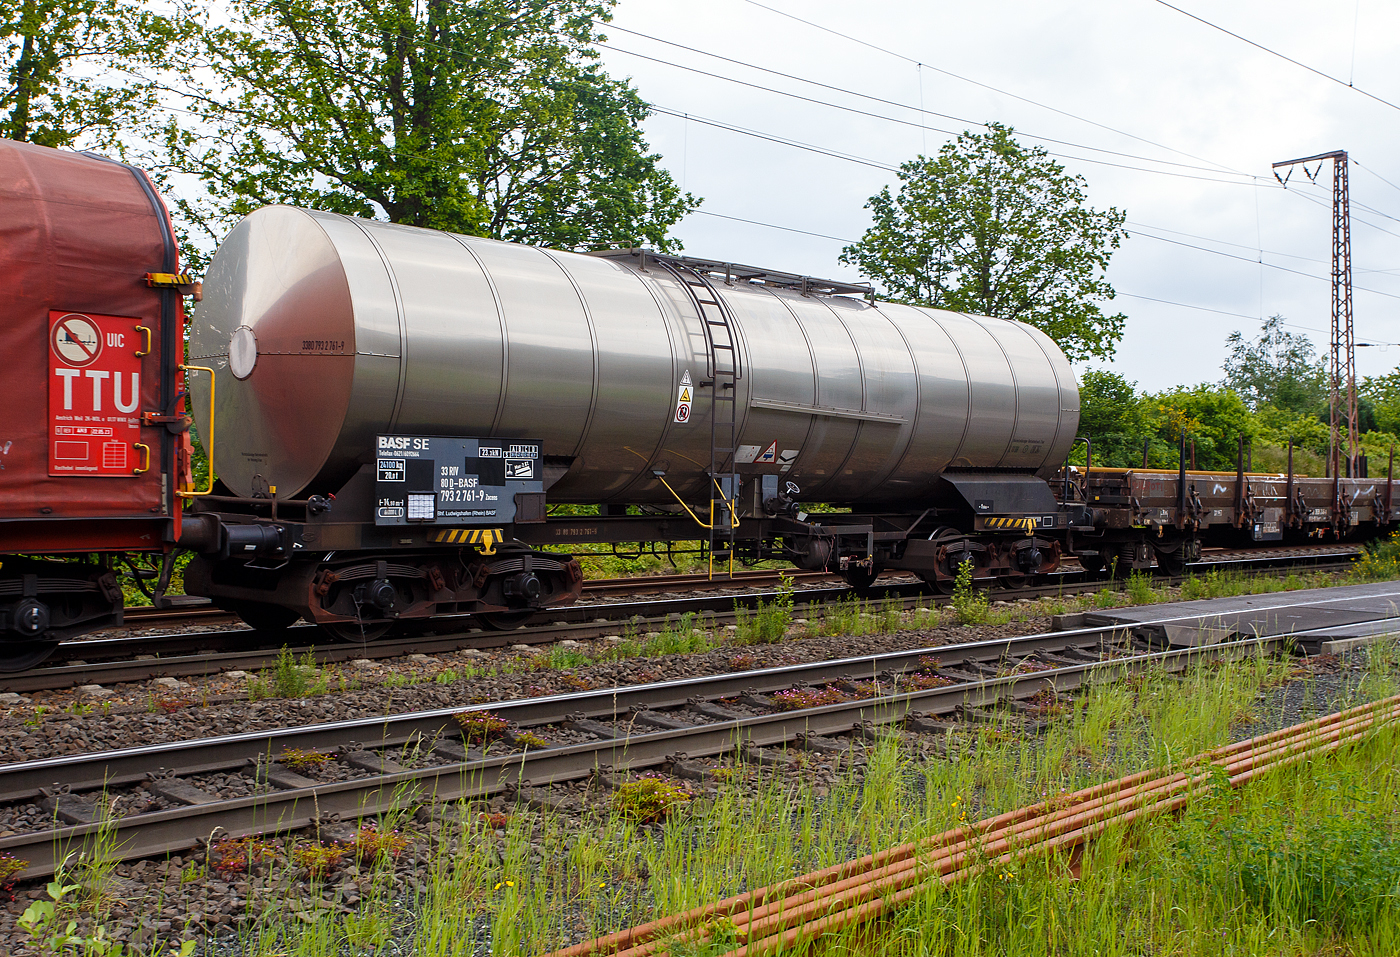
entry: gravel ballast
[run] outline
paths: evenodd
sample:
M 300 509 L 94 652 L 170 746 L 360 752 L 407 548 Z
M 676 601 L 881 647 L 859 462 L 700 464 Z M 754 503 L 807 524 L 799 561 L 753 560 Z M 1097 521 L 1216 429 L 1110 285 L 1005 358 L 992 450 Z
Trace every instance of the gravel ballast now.
M 778 644 L 726 646 L 707 652 L 639 657 L 560 670 L 547 666 L 549 649 L 477 651 L 350 664 L 330 670 L 329 686 L 361 685 L 308 697 L 247 700 L 259 676 L 228 674 L 185 682 L 116 686 L 103 695 L 71 691 L 36 694 L 0 709 L 0 760 L 7 762 L 412 711 L 509 700 L 577 690 L 689 678 L 851 656 L 1006 638 L 1049 630 L 1050 622 L 1027 603 L 1025 620 L 994 626 L 951 626 L 854 637 L 792 637 Z M 376 953 L 408 953 L 402 932 L 414 920 L 410 903 L 430 885 L 430 849 L 453 839 L 454 826 L 423 812 L 402 826 L 408 843 L 391 874 L 350 860 L 313 885 L 303 867 L 281 861 L 257 868 L 253 877 L 211 871 L 202 850 L 158 860 L 113 865 L 104 884 L 105 924 L 122 941 L 200 939 L 202 954 L 233 954 L 234 931 L 246 932 L 258 915 L 273 907 L 292 919 L 353 912 L 363 898 L 388 893 L 395 899 L 399 928 Z M 1318 656 L 1301 662 L 1290 682 L 1262 693 L 1258 712 L 1268 718 L 1234 729 L 1238 739 L 1304 720 L 1348 704 L 1367 668 L 1366 648 L 1340 655 Z M 35 954 L 15 922 L 28 904 L 45 896 L 42 885 L 23 886 L 0 909 L 0 941 L 8 954 Z M 840 762 L 860 764 L 861 757 L 813 754 L 782 772 L 822 793 L 836 782 Z M 583 811 L 601 800 L 587 782 L 549 789 L 552 812 L 583 827 Z M 228 797 L 259 786 L 249 774 L 210 775 L 209 786 Z M 0 810 L 0 836 L 39 824 L 31 808 Z M 139 788 L 124 795 L 120 812 L 130 813 L 162 806 L 157 796 Z M 911 750 L 931 756 L 940 754 L 941 736 L 905 733 Z M 505 831 L 487 832 L 473 852 L 499 856 L 505 852 Z M 620 642 L 603 639 L 581 643 L 573 650 L 600 658 Z M 493 672 L 439 684 L 440 676 L 466 669 Z M 330 764 L 310 775 L 319 780 L 337 780 L 346 772 Z M 668 777 L 703 797 L 713 786 Z M 512 803 L 499 797 L 489 805 L 491 810 L 521 814 Z M 313 839 L 303 835 L 275 841 L 281 847 Z

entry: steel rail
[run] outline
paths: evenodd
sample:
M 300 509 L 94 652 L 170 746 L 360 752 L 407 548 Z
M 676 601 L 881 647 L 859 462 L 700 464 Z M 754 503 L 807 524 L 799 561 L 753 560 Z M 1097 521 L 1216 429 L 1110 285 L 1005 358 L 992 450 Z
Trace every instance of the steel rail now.
M 490 648 L 513 644 L 545 644 L 568 638 L 589 639 L 611 634 L 625 621 L 641 627 L 665 628 L 667 619 L 687 614 L 709 614 L 718 622 L 733 621 L 735 605 L 751 609 L 776 597 L 775 592 L 595 605 L 577 605 L 548 612 L 555 622 L 504 632 L 462 631 L 444 635 L 425 635 L 374 642 L 288 645 L 286 638 L 319 635 L 312 626 L 294 627 L 273 643 L 256 630 L 65 641 L 58 653 L 82 660 L 81 664 L 42 666 L 26 672 L 0 675 L 0 690 L 20 693 L 67 688 L 83 684 L 111 684 L 146 681 L 156 677 L 192 677 L 232 670 L 254 670 L 268 666 L 286 645 L 297 656 L 311 655 L 321 665 L 363 658 L 387 658 L 415 654 L 446 654 L 469 647 Z M 997 592 L 1008 599 L 1056 596 L 1126 586 L 1122 581 L 1061 582 Z M 923 584 L 893 582 L 877 589 L 880 595 L 946 605 L 948 597 L 929 592 Z M 843 586 L 829 589 L 810 589 L 797 593 L 798 607 L 804 609 L 851 595 L 853 590 Z M 1266 567 L 1279 562 L 1311 561 L 1318 568 L 1317 559 L 1336 557 L 1335 553 L 1311 554 L 1283 559 L 1230 559 L 1206 564 L 1226 565 L 1241 561 Z M 230 642 L 234 651 L 211 651 L 211 643 Z M 602 615 L 620 615 L 602 624 L 592 620 Z M 1350 562 L 1325 566 L 1324 570 L 1344 569 Z M 1161 581 L 1179 584 L 1183 576 Z M 137 654 L 156 657 L 129 658 Z
M 681 753 L 688 757 L 712 757 L 748 746 L 769 747 L 808 737 L 842 733 L 865 724 L 884 725 L 902 721 L 911 713 L 947 714 L 961 707 L 981 708 L 1030 697 L 1049 687 L 1057 692 L 1075 689 L 1092 677 L 1115 676 L 1157 665 L 1172 673 L 1186 668 L 1192 660 L 1264 653 L 1293 640 L 1294 632 L 1088 662 L 804 709 L 500 756 L 158 812 L 0 839 L 0 850 L 30 862 L 21 878 L 51 874 L 67 850 L 97 835 L 121 858 L 147 857 L 191 847 L 218 828 L 234 836 L 292 830 L 312 825 L 321 815 L 377 816 L 415 804 L 487 796 L 510 788 L 578 780 L 607 765 L 637 769 L 663 765 Z M 378 722 L 344 722 L 306 731 L 233 737 L 270 741 L 296 734 L 298 743 L 342 746 L 346 730 Z M 395 721 L 395 740 L 408 729 L 431 738 L 443 733 L 445 709 Z M 111 761 L 145 761 L 138 773 L 149 775 L 152 757 L 191 746 L 168 745 L 95 756 Z M 76 759 L 55 759 L 0 768 L 0 782 L 19 774 L 29 779 Z M 591 694 L 555 696 L 552 720 L 560 719 L 560 703 L 574 710 Z M 496 712 L 508 717 L 514 709 L 543 708 L 546 699 L 495 705 Z M 193 743 L 203 755 L 230 742 L 227 738 Z M 673 702 L 687 683 L 669 683 Z M 593 714 L 618 714 L 622 701 L 612 705 Z M 108 784 L 119 783 L 126 775 L 113 768 Z M 603 692 L 620 696 L 636 688 Z M 1004 646 L 1018 639 L 981 644 Z M 753 680 L 755 673 L 727 677 Z M 949 651 L 948 645 L 924 653 Z
M 1119 625 L 1099 625 L 1080 629 L 811 662 L 780 667 L 424 711 L 391 716 L 355 719 L 311 726 L 285 728 L 0 765 L 0 803 L 35 799 L 43 788 L 58 784 L 80 791 L 143 781 L 160 763 L 182 756 L 181 772 L 191 774 L 242 768 L 250 758 L 273 749 L 333 750 L 349 739 L 401 743 L 415 736 L 430 737 L 449 729 L 454 716 L 464 711 L 490 711 L 525 729 L 558 722 L 564 715 L 577 713 L 593 719 L 639 709 L 679 708 L 698 698 L 712 700 L 733 697 L 755 689 L 779 691 L 790 687 L 918 669 L 922 658 L 936 656 L 944 668 L 1066 650 L 1099 646 L 1130 629 Z
M 459 623 L 474 628 L 441 635 L 423 635 L 360 643 L 334 642 L 314 644 L 313 639 L 326 637 L 312 625 L 295 626 L 276 638 L 248 629 L 225 632 L 81 640 L 63 643 L 59 651 L 80 659 L 82 664 L 43 666 L 24 672 L 0 675 L 0 690 L 20 693 L 69 687 L 86 683 L 107 684 L 148 680 L 154 677 L 189 677 L 229 670 L 251 670 L 271 664 L 284 646 L 300 657 L 309 653 L 320 665 L 357 659 L 397 657 L 414 653 L 441 654 L 468 648 L 497 648 L 512 644 L 547 644 L 563 639 L 591 639 L 613 634 L 626 627 L 661 629 L 685 614 L 712 615 L 717 622 L 733 621 L 735 605 L 749 609 L 776 597 L 776 592 L 757 593 L 594 605 L 577 605 L 548 611 L 553 623 L 522 627 L 512 631 L 482 631 L 470 617 L 438 619 L 437 627 L 449 627 Z M 852 594 L 848 587 L 799 591 L 795 607 L 803 608 Z M 921 586 L 910 583 L 892 583 L 887 590 L 891 595 L 919 594 Z M 93 662 L 89 659 L 150 654 L 162 651 L 174 656 Z M 242 649 L 211 653 L 210 645 L 224 640 Z
M 945 668 L 1105 646 L 1134 634 L 1152 636 L 1161 626 L 1209 618 L 1197 611 L 1187 614 L 1160 615 L 1127 623 L 1097 621 L 1079 628 L 801 663 L 787 666 L 499 702 L 264 731 L 0 765 L 0 802 L 33 799 L 41 788 L 57 782 L 80 790 L 141 781 L 156 763 L 171 755 L 188 754 L 188 774 L 240 767 L 247 759 L 272 747 L 314 749 L 335 746 L 348 738 L 381 737 L 397 742 L 438 732 L 460 711 L 491 710 L 526 729 L 554 722 L 567 710 L 593 717 L 641 708 L 681 707 L 694 698 L 719 699 L 742 694 L 760 684 L 773 690 L 851 678 L 858 680 L 925 668 L 923 659 L 932 656 Z M 1262 595 L 1249 613 L 1332 604 L 1340 599 L 1326 596 L 1300 602 L 1292 592 Z M 1294 638 L 1327 628 L 1288 632 Z M 1138 645 L 1148 647 L 1151 639 L 1138 638 Z M 1399 584 L 1391 594 L 1400 599 Z
M 587 580 L 583 584 L 584 594 L 596 596 L 646 594 L 673 588 L 700 590 L 775 584 L 783 574 L 797 581 L 839 581 L 841 576 L 827 572 L 796 569 L 778 570 L 741 569 L 728 579 L 713 579 L 704 574 L 686 573 L 635 576 Z M 207 599 L 190 596 L 176 596 L 172 606 L 160 608 L 149 606 L 132 606 L 124 610 L 124 626 L 143 626 L 148 623 L 215 617 L 237 619 L 237 615 L 214 605 Z
M 583 585 L 584 594 L 595 596 L 645 594 L 672 588 L 701 590 L 776 584 L 783 575 L 797 582 L 840 581 L 840 576 L 830 572 L 790 569 L 738 570 L 730 579 L 715 579 L 701 573 L 681 573 L 586 580 Z M 176 596 L 172 607 L 133 606 L 125 609 L 126 626 L 194 618 L 238 618 L 234 613 L 224 611 L 203 598 Z M 1287 560 L 1355 555 L 1359 551 L 1355 546 L 1333 545 L 1296 546 L 1274 549 L 1247 550 L 1238 556 L 1244 561 L 1270 561 L 1270 556 Z M 1204 550 L 1208 557 L 1193 565 L 1210 565 L 1233 561 L 1239 550 L 1211 548 Z M 1078 565 L 1072 555 L 1063 560 L 1071 566 Z

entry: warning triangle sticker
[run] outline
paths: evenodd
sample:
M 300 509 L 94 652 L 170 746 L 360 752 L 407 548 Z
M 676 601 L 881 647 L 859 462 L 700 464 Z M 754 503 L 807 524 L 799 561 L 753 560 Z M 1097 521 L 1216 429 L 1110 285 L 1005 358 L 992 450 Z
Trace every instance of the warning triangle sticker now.
M 689 387 L 692 383 L 691 377 L 688 369 L 684 371 L 682 379 L 681 384 Z
M 680 391 L 679 401 L 683 402 L 687 402 L 691 401 L 691 393 L 689 387 L 682 387 Z
M 766 463 L 773 463 L 776 459 L 776 440 L 756 459 L 757 462 Z

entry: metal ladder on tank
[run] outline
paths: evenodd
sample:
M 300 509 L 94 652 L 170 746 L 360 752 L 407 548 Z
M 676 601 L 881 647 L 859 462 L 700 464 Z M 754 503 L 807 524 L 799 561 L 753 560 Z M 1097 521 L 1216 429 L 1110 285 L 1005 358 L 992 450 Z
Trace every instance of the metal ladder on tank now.
M 687 263 L 657 258 L 683 284 L 701 319 L 706 338 L 708 373 L 711 387 L 710 444 L 711 448 L 708 543 L 708 578 L 715 580 L 717 557 L 722 564 L 721 575 L 732 578 L 737 541 L 737 502 L 741 488 L 735 455 L 737 448 L 737 382 L 741 375 L 737 343 L 729 312 L 714 287 L 702 273 Z

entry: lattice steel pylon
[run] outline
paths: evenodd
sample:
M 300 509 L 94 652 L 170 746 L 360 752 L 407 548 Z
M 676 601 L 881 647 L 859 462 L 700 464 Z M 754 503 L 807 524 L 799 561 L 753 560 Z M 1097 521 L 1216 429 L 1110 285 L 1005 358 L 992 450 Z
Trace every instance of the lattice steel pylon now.
M 1356 475 L 1360 448 L 1358 428 L 1349 203 L 1348 153 L 1340 150 L 1272 164 L 1275 177 L 1286 186 L 1292 167 L 1300 165 L 1314 183 L 1324 160 L 1334 160 L 1333 203 L 1332 270 L 1329 413 L 1330 425 L 1329 469 L 1331 475 Z M 1306 163 L 1318 162 L 1318 168 L 1309 172 Z M 1280 177 L 1278 170 L 1289 166 L 1289 174 Z M 1344 418 L 1347 436 L 1342 440 L 1341 427 Z

